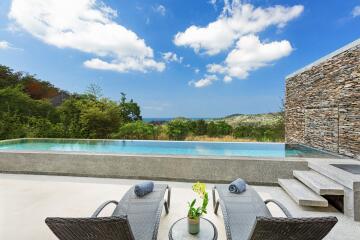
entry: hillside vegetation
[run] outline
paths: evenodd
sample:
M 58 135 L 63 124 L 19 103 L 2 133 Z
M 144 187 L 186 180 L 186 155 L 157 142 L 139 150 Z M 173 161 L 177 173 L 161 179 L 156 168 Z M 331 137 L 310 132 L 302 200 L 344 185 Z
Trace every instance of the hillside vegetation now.
M 72 94 L 57 88 L 50 83 L 39 79 L 32 75 L 14 71 L 8 67 L 0 65 L 0 139 L 25 138 L 25 137 L 42 138 L 48 137 L 53 138 L 83 138 L 112 139 L 196 140 L 217 141 L 284 141 L 284 124 L 282 113 L 278 113 L 247 115 L 240 114 L 228 116 L 222 119 L 204 120 L 192 120 L 184 118 L 177 118 L 167 122 L 159 123 L 145 123 L 142 119 L 140 106 L 133 99 L 128 100 L 125 93 L 119 92 L 119 100 L 115 101 L 102 96 L 101 88 L 95 85 L 90 85 L 85 93 Z
M 235 127 L 240 124 L 243 125 L 249 124 L 252 125 L 273 125 L 282 120 L 283 116 L 283 112 L 275 112 L 277 113 L 256 114 L 234 114 L 227 116 L 223 118 L 217 119 L 214 121 L 224 121 L 228 124 L 234 127 Z

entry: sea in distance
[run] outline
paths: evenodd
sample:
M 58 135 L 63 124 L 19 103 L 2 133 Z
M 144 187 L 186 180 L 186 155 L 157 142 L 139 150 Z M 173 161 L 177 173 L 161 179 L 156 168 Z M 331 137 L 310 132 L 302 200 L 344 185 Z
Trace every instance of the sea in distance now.
M 176 118 L 177 117 L 167 117 L 153 118 L 149 118 L 145 117 L 144 119 L 143 117 L 143 121 L 148 123 L 161 122 L 167 122 L 172 120 Z M 213 118 L 185 118 L 187 119 L 194 120 L 198 120 L 202 119 L 204 120 L 215 119 Z

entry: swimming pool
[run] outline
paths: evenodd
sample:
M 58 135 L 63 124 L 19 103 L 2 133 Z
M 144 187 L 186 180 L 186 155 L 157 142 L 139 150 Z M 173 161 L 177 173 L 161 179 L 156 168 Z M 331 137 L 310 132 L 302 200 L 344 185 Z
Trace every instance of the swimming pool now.
M 297 145 L 289 145 L 282 143 L 252 143 L 248 142 L 244 143 L 222 142 L 206 142 L 184 141 L 156 141 L 134 140 L 80 140 L 58 139 L 19 139 L 21 140 L 0 141 L 0 151 L 31 152 L 62 152 L 99 153 L 140 155 L 179 155 L 202 156 L 227 156 L 231 157 L 235 156 L 254 157 L 275 157 L 273 158 L 294 157 L 321 158 L 330 158 L 339 157 L 328 153 L 303 146 Z

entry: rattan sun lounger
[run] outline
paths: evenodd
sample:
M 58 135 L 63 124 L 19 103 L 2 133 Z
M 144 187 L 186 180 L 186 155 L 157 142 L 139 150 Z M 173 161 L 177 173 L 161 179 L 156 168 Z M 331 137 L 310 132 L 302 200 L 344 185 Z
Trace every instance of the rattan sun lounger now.
M 288 210 L 280 203 L 274 200 L 269 200 L 263 201 L 256 191 L 248 185 L 245 192 L 238 194 L 229 193 L 228 185 L 220 184 L 214 187 L 212 192 L 213 196 L 213 207 L 216 215 L 220 204 L 224 220 L 227 238 L 229 240 L 317 240 L 323 239 L 330 231 L 337 222 L 337 217 L 297 218 L 293 218 Z M 285 218 L 273 217 L 265 204 L 272 202 L 279 206 L 287 217 Z M 218 194 L 220 200 L 216 200 L 215 190 Z
M 56 236 L 61 240 L 152 240 L 156 240 L 163 206 L 165 207 L 166 213 L 168 213 L 170 206 L 170 199 L 171 189 L 169 186 L 161 184 L 155 184 L 154 191 L 140 198 L 134 194 L 134 186 L 129 190 L 119 202 L 115 201 L 108 201 L 99 206 L 98 208 L 90 218 L 46 218 L 45 222 Z M 116 207 L 111 217 L 98 217 L 99 214 L 108 204 L 115 203 Z M 167 189 L 168 192 L 166 201 L 163 199 Z

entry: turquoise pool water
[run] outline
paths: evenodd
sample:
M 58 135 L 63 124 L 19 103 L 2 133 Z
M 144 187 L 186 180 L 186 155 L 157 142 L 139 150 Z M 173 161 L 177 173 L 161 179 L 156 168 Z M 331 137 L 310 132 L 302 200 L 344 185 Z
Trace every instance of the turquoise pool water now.
M 0 151 L 32 151 L 77 152 L 100 153 L 131 154 L 166 155 L 180 155 L 203 156 L 236 156 L 259 157 L 303 157 L 332 158 L 336 156 L 302 146 L 296 145 L 288 145 L 280 143 L 234 143 L 212 142 L 195 142 L 173 141 L 146 141 L 124 140 L 51 140 L 36 139 L 36 140 L 5 141 L 0 143 Z

